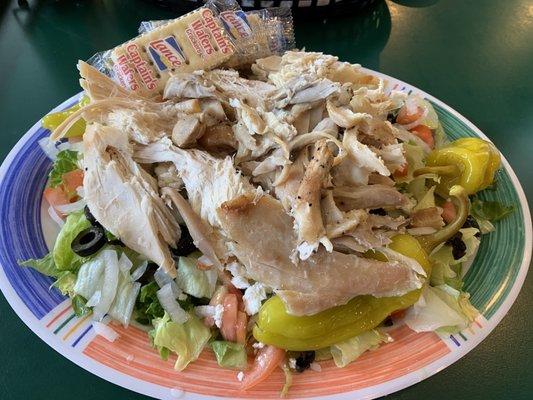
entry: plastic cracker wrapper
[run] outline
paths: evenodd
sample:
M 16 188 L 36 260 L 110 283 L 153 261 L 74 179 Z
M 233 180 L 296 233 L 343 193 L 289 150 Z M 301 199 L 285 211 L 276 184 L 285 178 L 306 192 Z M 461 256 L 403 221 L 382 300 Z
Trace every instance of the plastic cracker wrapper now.
M 281 55 L 286 51 L 295 48 L 293 21 L 290 9 L 278 7 L 245 12 L 234 9 L 220 12 L 219 17 L 232 41 L 235 47 L 235 52 L 223 65 L 229 67 L 236 67 L 253 63 L 256 59 L 276 55 Z M 169 22 L 169 20 L 159 20 L 157 21 L 144 21 L 140 23 L 139 34 L 149 32 Z
M 107 51 L 99 53 L 89 59 L 88 63 L 118 82 L 122 86 L 143 96 L 154 97 L 161 94 L 170 75 L 176 72 L 190 72 L 203 69 L 210 69 L 221 65 L 229 60 L 236 51 L 233 38 L 228 33 L 220 16 L 223 12 L 237 12 L 241 9 L 234 0 L 210 0 L 203 6 L 176 19 L 170 20 L 138 36 L 127 42 Z

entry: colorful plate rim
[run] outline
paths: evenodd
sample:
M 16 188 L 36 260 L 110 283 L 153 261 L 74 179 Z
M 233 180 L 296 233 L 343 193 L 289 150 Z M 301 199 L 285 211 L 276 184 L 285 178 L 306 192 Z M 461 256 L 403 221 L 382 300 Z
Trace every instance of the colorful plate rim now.
M 355 395 L 359 398 L 368 399 L 386 395 L 408 387 L 435 374 L 455 362 L 468 353 L 487 337 L 508 312 L 518 295 L 526 277 L 531 259 L 532 251 L 532 232 L 531 217 L 526 197 L 516 175 L 506 159 L 502 157 L 503 165 L 509 176 L 520 201 L 525 230 L 525 245 L 523 257 L 518 272 L 511 289 L 504 300 L 490 319 L 485 321 L 486 328 L 480 334 L 464 344 L 461 352 L 451 352 L 428 365 L 423 369 L 414 371 L 401 377 L 367 388 L 355 391 L 317 397 L 314 399 L 351 398 Z M 60 354 L 81 367 L 101 378 L 130 390 L 149 396 L 164 399 L 176 399 L 176 395 L 166 388 L 127 375 L 103 365 L 64 345 L 62 341 L 50 331 L 43 328 L 35 316 L 22 301 L 10 284 L 3 268 L 0 268 L 0 288 L 11 307 L 28 327 L 40 338 Z M 478 129 L 475 125 L 452 108 L 429 94 L 413 86 L 384 74 L 372 70 L 364 69 L 368 72 L 416 92 L 441 107 L 463 123 L 477 135 L 487 140 L 491 140 Z M 0 185 L 3 181 L 8 168 L 26 142 L 35 135 L 41 125 L 39 120 L 22 137 L 5 158 L 0 168 Z M 76 102 L 83 93 L 80 92 L 54 108 L 51 112 L 59 111 Z M 206 399 L 211 397 L 194 393 L 186 393 L 187 399 Z

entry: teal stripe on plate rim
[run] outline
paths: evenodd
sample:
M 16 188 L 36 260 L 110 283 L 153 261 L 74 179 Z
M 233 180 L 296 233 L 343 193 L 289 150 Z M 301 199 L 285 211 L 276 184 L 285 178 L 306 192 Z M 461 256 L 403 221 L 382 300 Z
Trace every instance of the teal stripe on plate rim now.
M 496 190 L 485 190 L 479 193 L 478 197 L 483 200 L 498 201 L 507 205 L 513 205 L 515 208 L 514 212 L 503 219 L 494 223 L 496 230 L 482 236 L 481 243 L 475 259 L 465 277 L 465 290 L 471 294 L 471 303 L 489 320 L 500 306 L 510 292 L 518 274 L 525 250 L 525 229 L 520 201 L 507 172 L 502 168 L 497 175 L 497 185 Z M 466 124 L 437 104 L 433 103 L 435 109 L 446 134 L 452 140 L 464 137 L 478 137 Z

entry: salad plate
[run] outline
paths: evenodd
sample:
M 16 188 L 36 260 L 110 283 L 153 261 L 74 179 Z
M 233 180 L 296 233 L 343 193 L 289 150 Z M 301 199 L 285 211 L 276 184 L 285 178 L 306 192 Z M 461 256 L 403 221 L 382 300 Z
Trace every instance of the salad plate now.
M 0 170 L 0 217 L 3 223 L 0 229 L 0 288 L 13 309 L 32 331 L 60 354 L 94 374 L 113 383 L 149 396 L 162 399 L 204 399 L 216 397 L 245 398 L 279 398 L 279 390 L 285 379 L 281 370 L 275 372 L 268 380 L 245 392 L 241 391 L 236 371 L 220 369 L 212 352 L 204 351 L 196 362 L 180 373 L 172 368 L 176 357 L 165 361 L 160 359 L 158 352 L 152 348 L 146 331 L 134 326 L 125 329 L 117 324 L 112 327 L 120 336 L 112 343 L 96 333 L 93 321 L 89 316 L 77 317 L 68 298 L 52 286 L 53 280 L 30 268 L 20 268 L 18 261 L 41 257 L 49 252 L 58 230 L 49 215 L 42 195 L 52 163 L 38 144 L 39 140 L 51 134 L 37 122 L 21 139 L 5 159 Z M 494 190 L 485 190 L 478 195 L 483 200 L 497 201 L 514 207 L 514 211 L 505 218 L 495 223 L 495 231 L 483 236 L 476 257 L 464 274 L 465 290 L 471 294 L 470 302 L 481 313 L 470 327 L 457 333 L 439 334 L 432 332 L 416 333 L 405 326 L 394 327 L 388 332 L 394 341 L 365 354 L 344 368 L 338 369 L 331 360 L 320 363 L 321 371 L 311 371 L 295 376 L 289 398 L 320 398 L 339 399 L 374 398 L 395 392 L 429 377 L 455 362 L 476 347 L 499 323 L 513 304 L 523 284 L 531 258 L 532 236 L 529 208 L 522 188 L 508 162 L 502 157 L 503 168 L 497 174 L 497 185 Z M 489 140 L 479 129 L 453 109 L 430 95 L 410 85 L 377 72 L 365 70 L 385 80 L 391 89 L 417 94 L 431 102 L 448 137 L 452 140 L 465 137 L 479 137 Z M 51 111 L 61 111 L 77 103 L 84 93 L 78 93 Z

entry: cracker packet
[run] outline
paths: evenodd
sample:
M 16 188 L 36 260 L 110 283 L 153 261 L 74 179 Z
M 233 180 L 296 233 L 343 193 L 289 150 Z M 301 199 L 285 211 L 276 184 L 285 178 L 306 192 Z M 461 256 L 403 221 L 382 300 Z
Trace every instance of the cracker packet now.
M 256 59 L 276 55 L 282 55 L 285 51 L 295 49 L 295 41 L 292 15 L 290 8 L 275 7 L 245 12 L 239 9 L 225 10 L 220 12 L 219 17 L 226 31 L 235 47 L 235 51 L 231 57 L 221 65 L 234 68 L 253 63 Z M 139 28 L 139 34 L 149 32 L 169 22 L 169 20 L 158 20 L 154 21 L 142 21 Z
M 180 17 L 166 22 L 110 50 L 98 53 L 89 59 L 88 63 L 110 77 L 122 86 L 142 96 L 149 97 L 156 97 L 161 94 L 168 79 L 173 73 L 215 68 L 230 60 L 236 52 L 235 40 L 226 29 L 220 15 L 225 12 L 235 13 L 241 10 L 235 0 L 209 0 L 205 5 Z

